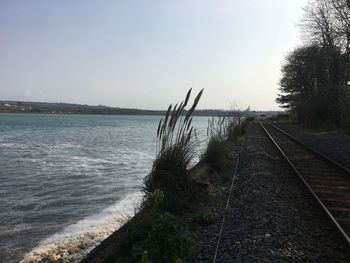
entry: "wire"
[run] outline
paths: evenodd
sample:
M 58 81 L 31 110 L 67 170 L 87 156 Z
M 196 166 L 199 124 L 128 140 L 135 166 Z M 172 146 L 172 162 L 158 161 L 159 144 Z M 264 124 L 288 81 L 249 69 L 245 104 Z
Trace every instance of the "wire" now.
M 218 238 L 215 252 L 213 260 L 213 263 L 216 263 L 217 256 L 220 242 L 224 224 L 226 216 L 230 201 L 232 191 L 233 187 L 237 172 L 238 166 L 240 159 L 241 153 L 246 140 L 246 136 L 243 141 L 237 158 L 235 166 L 234 173 L 232 180 L 230 189 L 223 217 L 220 229 Z

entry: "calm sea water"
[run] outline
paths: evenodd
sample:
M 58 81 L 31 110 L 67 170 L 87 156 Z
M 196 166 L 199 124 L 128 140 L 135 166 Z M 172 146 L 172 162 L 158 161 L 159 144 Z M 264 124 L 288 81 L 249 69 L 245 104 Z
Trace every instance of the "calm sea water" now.
M 81 256 L 115 230 L 123 220 L 132 214 L 140 199 L 141 194 L 139 190 L 144 178 L 150 170 L 155 155 L 156 129 L 160 116 L 112 116 L 56 115 L 0 114 L 0 263 L 27 262 L 33 259 L 38 260 L 44 257 L 56 259 L 61 257 L 78 260 Z M 204 139 L 208 117 L 196 117 L 193 125 L 198 128 L 199 138 Z

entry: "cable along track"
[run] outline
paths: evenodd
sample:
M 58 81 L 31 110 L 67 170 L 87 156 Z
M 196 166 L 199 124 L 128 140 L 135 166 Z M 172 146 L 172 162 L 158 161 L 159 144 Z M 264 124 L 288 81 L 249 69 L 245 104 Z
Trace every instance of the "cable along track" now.
M 294 137 L 269 122 L 259 120 L 259 123 L 267 135 L 274 145 L 283 156 L 297 175 L 303 182 L 309 191 L 313 196 L 326 214 L 344 240 L 348 250 L 350 250 L 350 169 L 345 167 L 323 155 L 310 147 L 301 142 Z

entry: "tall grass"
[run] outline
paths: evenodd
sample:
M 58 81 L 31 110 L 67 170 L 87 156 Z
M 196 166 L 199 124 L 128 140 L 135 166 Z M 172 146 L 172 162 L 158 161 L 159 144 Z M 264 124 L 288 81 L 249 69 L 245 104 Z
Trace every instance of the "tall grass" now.
M 225 156 L 228 156 L 227 149 L 228 142 L 235 140 L 246 132 L 247 127 L 248 123 L 248 119 L 243 117 L 243 112 L 236 110 L 231 111 L 227 111 L 225 115 L 213 118 L 208 121 L 207 136 L 208 134 L 208 144 L 206 149 L 202 157 L 201 161 L 203 162 L 210 163 L 215 169 L 219 170 L 227 168 L 221 162 L 225 160 Z
M 243 112 L 236 110 L 228 111 L 224 115 L 212 118 L 208 120 L 207 136 L 209 137 L 209 140 L 214 138 L 218 140 L 223 141 L 227 140 L 231 138 L 234 138 L 245 132 L 247 121 L 246 123 L 246 118 L 243 117 Z
M 163 206 L 167 211 L 176 212 L 182 211 L 185 207 L 191 192 L 191 182 L 188 174 L 188 170 L 193 159 L 196 146 L 194 139 L 196 132 L 192 125 L 192 115 L 202 95 L 203 91 L 202 89 L 195 98 L 193 103 L 189 110 L 186 110 L 192 91 L 191 88 L 182 102 L 174 106 L 170 105 L 164 118 L 160 120 L 157 131 L 157 154 L 150 173 L 145 179 L 143 190 L 147 196 L 151 195 L 154 191 L 159 190 L 164 193 L 164 197 Z

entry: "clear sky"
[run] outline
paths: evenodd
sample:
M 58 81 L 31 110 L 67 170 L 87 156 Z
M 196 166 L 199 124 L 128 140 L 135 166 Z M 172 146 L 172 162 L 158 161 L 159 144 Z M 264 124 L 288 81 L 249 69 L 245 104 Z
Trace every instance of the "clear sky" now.
M 233 104 L 242 108 L 250 106 L 254 109 L 268 110 L 279 109 L 275 101 L 280 75 L 280 67 L 287 52 L 300 43 L 297 24 L 302 16 L 302 7 L 306 4 L 306 0 L 154 0 L 135 1 L 131 0 L 90 1 L 86 0 L 39 1 L 0 0 L 0 100 L 15 100 L 61 102 L 153 109 L 164 109 L 172 102 L 176 102 L 184 97 L 190 86 L 196 91 L 206 89 L 198 108 L 229 108 Z

